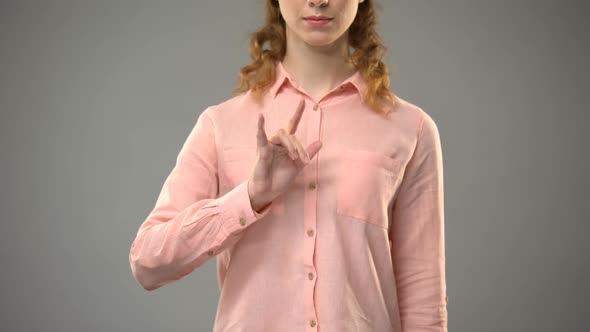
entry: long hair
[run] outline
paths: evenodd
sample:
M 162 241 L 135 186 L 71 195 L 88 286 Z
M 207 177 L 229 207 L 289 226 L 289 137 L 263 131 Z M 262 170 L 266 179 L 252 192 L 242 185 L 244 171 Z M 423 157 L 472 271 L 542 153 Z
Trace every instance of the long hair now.
M 383 45 L 381 37 L 376 31 L 377 21 L 376 11 L 373 4 L 373 0 L 366 0 L 359 5 L 357 14 L 349 29 L 348 43 L 354 50 L 350 56 L 350 60 L 367 83 L 367 89 L 364 99 L 367 105 L 376 112 L 384 113 L 395 108 L 395 94 L 389 89 L 390 81 L 387 67 L 383 60 L 387 48 Z M 231 91 L 238 94 L 250 90 L 255 98 L 259 103 L 264 94 L 275 81 L 275 66 L 277 61 L 282 61 L 286 53 L 286 24 L 280 12 L 278 0 L 265 0 L 265 24 L 258 30 L 251 34 L 249 47 L 250 51 L 251 63 L 241 68 L 240 72 L 239 87 Z M 389 101 L 391 108 L 382 107 L 381 102 L 385 99 Z M 262 49 L 265 43 L 269 44 L 269 49 Z

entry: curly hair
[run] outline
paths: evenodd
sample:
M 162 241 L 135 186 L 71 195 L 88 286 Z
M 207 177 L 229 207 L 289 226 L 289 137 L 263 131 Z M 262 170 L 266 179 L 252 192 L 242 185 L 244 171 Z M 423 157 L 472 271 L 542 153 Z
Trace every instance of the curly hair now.
M 366 0 L 359 5 L 357 14 L 349 29 L 348 43 L 354 50 L 350 57 L 350 61 L 360 73 L 363 78 L 367 83 L 367 90 L 364 100 L 371 109 L 379 113 L 385 113 L 395 108 L 395 95 L 390 89 L 390 80 L 386 64 L 382 60 L 387 49 L 383 44 L 380 35 L 376 32 L 377 16 L 372 0 Z M 280 12 L 278 0 L 265 0 L 265 24 L 258 30 L 251 33 L 249 46 L 252 62 L 240 69 L 239 86 L 231 92 L 239 94 L 250 90 L 259 103 L 264 94 L 275 80 L 275 66 L 277 61 L 282 61 L 286 53 L 286 24 Z M 380 103 L 384 100 L 388 100 L 391 107 L 383 107 Z M 267 41 L 270 49 L 263 49 L 263 46 Z

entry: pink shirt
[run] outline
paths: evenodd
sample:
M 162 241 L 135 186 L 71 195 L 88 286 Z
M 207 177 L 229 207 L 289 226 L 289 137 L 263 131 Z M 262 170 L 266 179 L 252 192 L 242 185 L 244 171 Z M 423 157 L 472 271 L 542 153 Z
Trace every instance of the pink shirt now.
M 165 181 L 154 207 L 140 227 L 130 249 L 129 259 L 133 276 L 147 290 L 154 290 L 184 277 L 211 259 L 216 259 L 220 294 L 213 332 L 302 332 L 447 331 L 442 153 L 438 129 L 432 118 L 419 107 L 397 97 L 397 110 L 385 117 L 373 112 L 361 100 L 366 87 L 359 71 L 317 101 L 294 81 L 279 61 L 277 65 L 277 79 L 261 105 L 247 92 L 205 109 L 199 116 L 177 157 L 175 166 Z M 296 135 L 304 147 L 317 140 L 322 140 L 322 148 L 287 191 L 258 213 L 251 208 L 246 184 L 256 156 L 257 113 L 264 113 L 266 131 L 269 138 L 280 128 L 286 126 L 301 96 L 306 96 L 306 105 Z

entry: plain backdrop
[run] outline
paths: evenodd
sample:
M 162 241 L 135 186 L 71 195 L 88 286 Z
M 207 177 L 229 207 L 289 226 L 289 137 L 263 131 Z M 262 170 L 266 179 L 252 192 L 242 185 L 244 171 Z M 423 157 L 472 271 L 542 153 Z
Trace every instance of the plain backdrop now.
M 11 331 L 212 331 L 219 292 L 214 259 L 185 278 L 152 292 L 145 291 L 132 277 L 128 260 L 129 248 L 141 223 L 154 206 L 157 195 L 198 115 L 208 106 L 226 100 L 236 86 L 239 68 L 249 62 L 248 37 L 263 22 L 263 0 L 217 1 L 80 0 L 0 1 L 0 181 L 2 222 L 0 232 L 0 330 Z M 428 112 L 439 126 L 443 149 L 445 184 L 445 213 L 449 332 L 536 331 L 587 331 L 589 288 L 589 184 L 588 111 L 590 60 L 588 2 L 567 0 L 446 0 L 381 0 L 379 30 L 388 49 L 387 58 L 394 92 Z

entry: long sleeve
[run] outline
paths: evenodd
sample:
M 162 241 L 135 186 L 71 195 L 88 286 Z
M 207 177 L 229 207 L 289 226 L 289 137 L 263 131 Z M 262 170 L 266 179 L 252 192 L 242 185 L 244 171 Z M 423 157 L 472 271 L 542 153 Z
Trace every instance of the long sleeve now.
M 403 332 L 447 332 L 447 307 L 445 263 L 444 216 L 443 174 L 443 164 L 441 144 L 438 129 L 434 121 L 427 113 L 423 112 L 423 117 L 418 127 L 418 137 L 414 152 L 408 163 L 396 198 L 392 208 L 392 225 L 390 231 L 392 261 L 396 280 L 399 306 Z
M 129 260 L 133 276 L 145 290 L 153 290 L 184 277 L 226 248 L 237 242 L 246 228 L 266 215 L 272 207 L 272 203 L 259 212 L 253 210 L 247 190 L 248 179 L 222 196 L 218 197 L 217 155 L 213 122 L 208 107 L 200 116 L 177 156 L 176 164 L 166 179 L 153 209 L 141 225 L 131 246 Z

